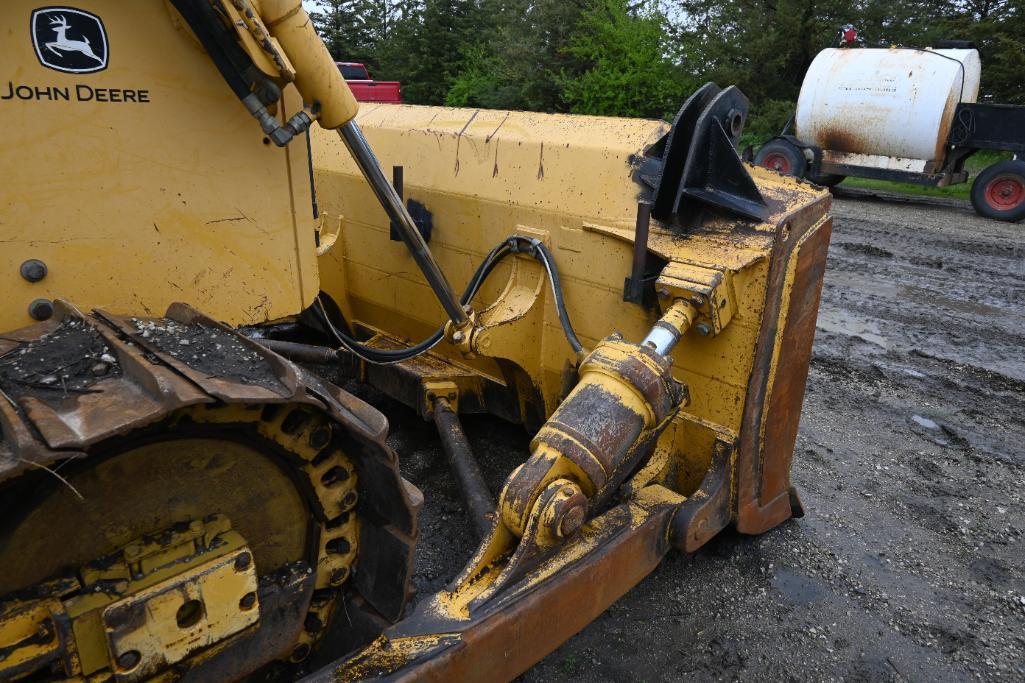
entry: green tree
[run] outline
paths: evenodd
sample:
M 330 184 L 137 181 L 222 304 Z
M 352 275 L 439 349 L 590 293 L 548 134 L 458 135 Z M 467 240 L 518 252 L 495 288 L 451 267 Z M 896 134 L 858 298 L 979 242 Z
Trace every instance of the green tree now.
M 566 50 L 585 13 L 597 5 L 597 0 L 481 0 L 480 8 L 487 21 L 465 53 L 467 57 L 464 68 L 455 80 L 447 101 L 457 106 L 483 106 L 553 112 L 568 111 L 570 105 L 566 100 L 561 79 L 564 75 L 581 73 L 582 67 L 579 57 Z
M 695 86 L 707 80 L 738 85 L 753 103 L 749 129 L 768 134 L 777 132 L 796 99 L 808 66 L 821 49 L 833 45 L 840 27 L 849 23 L 858 27 L 862 46 L 929 46 L 941 38 L 968 39 L 979 45 L 983 61 L 982 98 L 994 101 L 1025 103 L 1025 0 L 671 0 L 319 0 L 314 20 L 336 59 L 362 61 L 370 65 L 376 78 L 401 80 L 406 100 L 416 103 L 645 116 L 670 114 Z
M 389 33 L 377 51 L 382 76 L 402 82 L 404 99 L 412 103 L 429 104 L 441 104 L 458 75 L 463 69 L 468 48 L 475 38 L 482 21 L 479 5 L 471 0 L 409 0 L 395 3 Z
M 310 15 L 314 25 L 334 58 L 339 61 L 355 61 L 367 64 L 372 68 L 379 66 L 377 55 L 381 44 L 387 39 L 391 26 L 395 3 L 387 0 L 319 0 L 317 7 Z
M 946 37 L 965 39 L 974 42 L 979 48 L 982 61 L 982 84 L 979 99 L 997 102 L 1025 104 L 1025 3 L 1021 0 L 965 0 L 955 4 L 962 10 L 958 13 L 950 12 L 941 23 L 940 29 Z
M 563 89 L 563 96 L 572 112 L 616 116 L 643 117 L 671 117 L 697 85 L 692 74 L 688 73 L 682 65 L 682 51 L 668 39 L 668 24 L 665 16 L 649 3 L 642 2 L 632 5 L 626 0 L 600 0 L 596 6 L 584 13 L 565 50 L 576 58 L 583 67 L 582 73 L 562 74 L 558 80 Z

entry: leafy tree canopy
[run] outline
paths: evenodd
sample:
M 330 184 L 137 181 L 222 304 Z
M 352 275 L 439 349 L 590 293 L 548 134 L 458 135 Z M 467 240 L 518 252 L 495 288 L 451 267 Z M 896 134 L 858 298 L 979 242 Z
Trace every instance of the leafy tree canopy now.
M 943 38 L 971 40 L 979 47 L 983 62 L 982 98 L 993 101 L 1025 104 L 1025 0 L 660 0 L 318 0 L 314 21 L 336 59 L 365 62 L 376 78 L 402 81 L 405 100 L 414 103 L 628 116 L 664 117 L 672 114 L 695 87 L 709 80 L 738 85 L 753 102 L 751 127 L 765 134 L 776 133 L 791 111 L 805 73 L 816 53 L 835 42 L 839 28 L 848 22 L 859 29 L 861 46 L 928 46 Z

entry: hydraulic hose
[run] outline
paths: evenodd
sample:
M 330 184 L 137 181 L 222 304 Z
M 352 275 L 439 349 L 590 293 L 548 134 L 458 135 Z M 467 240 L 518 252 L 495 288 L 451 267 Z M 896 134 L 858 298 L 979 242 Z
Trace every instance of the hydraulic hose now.
M 521 253 L 531 256 L 540 262 L 545 269 L 551 288 L 557 313 L 566 338 L 574 352 L 580 353 L 582 346 L 572 326 L 565 304 L 562 288 L 554 258 L 548 248 L 538 240 L 514 235 L 507 238 L 493 248 L 478 267 L 460 298 L 461 305 L 466 305 L 473 299 L 486 279 L 500 262 L 510 254 Z M 417 344 L 404 349 L 375 349 L 360 342 L 338 329 L 331 321 L 318 296 L 314 308 L 330 331 L 343 347 L 366 362 L 385 365 L 409 360 L 431 349 L 444 338 L 444 326 L 439 327 L 432 335 Z

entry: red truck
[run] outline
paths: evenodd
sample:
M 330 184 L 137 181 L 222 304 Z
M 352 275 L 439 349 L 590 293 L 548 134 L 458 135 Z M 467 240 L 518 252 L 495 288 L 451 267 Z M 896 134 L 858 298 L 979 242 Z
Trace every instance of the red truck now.
M 363 102 L 396 103 L 402 103 L 400 83 L 395 81 L 373 81 L 364 64 L 352 62 L 335 62 L 357 100 Z

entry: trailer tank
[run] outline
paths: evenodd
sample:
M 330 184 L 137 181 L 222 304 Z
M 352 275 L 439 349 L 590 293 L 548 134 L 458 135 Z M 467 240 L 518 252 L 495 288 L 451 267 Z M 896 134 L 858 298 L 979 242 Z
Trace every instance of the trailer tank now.
M 982 64 L 975 49 L 925 49 L 891 48 L 887 49 L 825 49 L 813 61 L 804 80 L 798 102 L 795 122 L 797 138 L 829 151 L 931 161 L 942 158 L 958 102 L 975 102 L 978 95 Z

